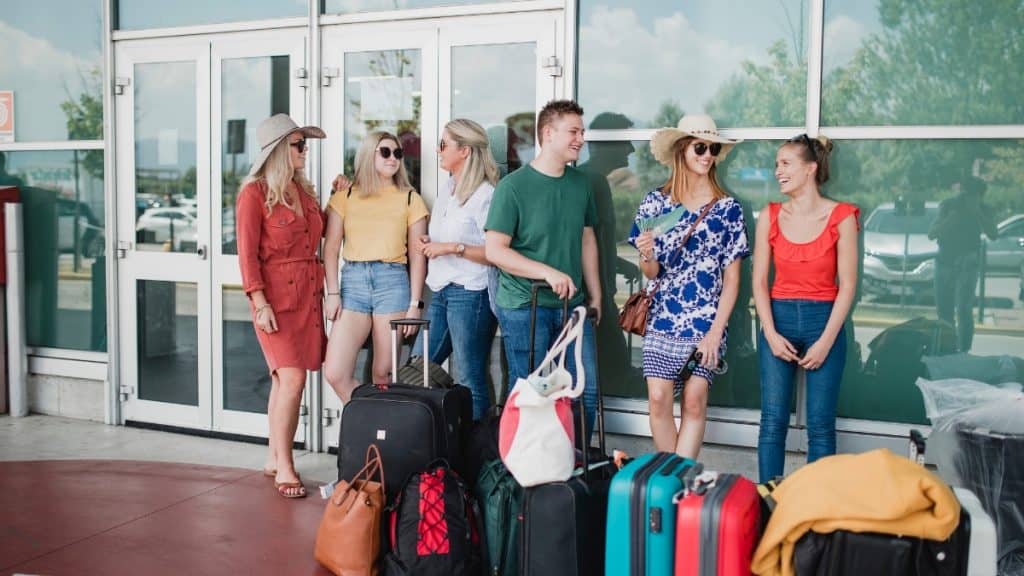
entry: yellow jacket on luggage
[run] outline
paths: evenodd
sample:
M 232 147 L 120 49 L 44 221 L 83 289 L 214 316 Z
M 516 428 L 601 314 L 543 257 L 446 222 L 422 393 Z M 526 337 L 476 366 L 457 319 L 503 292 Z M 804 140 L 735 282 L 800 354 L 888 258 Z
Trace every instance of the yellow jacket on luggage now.
M 760 575 L 794 575 L 792 559 L 795 542 L 809 530 L 826 533 L 840 529 L 858 532 L 874 532 L 939 540 L 945 540 L 952 534 L 959 522 L 960 507 L 950 488 L 934 474 L 913 461 L 884 449 L 878 449 L 867 453 L 831 456 L 804 467 L 785 479 L 772 494 L 777 504 L 756 551 L 752 563 L 753 572 Z

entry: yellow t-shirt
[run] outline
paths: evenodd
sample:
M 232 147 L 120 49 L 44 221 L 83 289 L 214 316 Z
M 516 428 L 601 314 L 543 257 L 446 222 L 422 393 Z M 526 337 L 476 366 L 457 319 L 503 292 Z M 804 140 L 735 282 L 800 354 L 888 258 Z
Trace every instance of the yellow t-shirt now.
M 407 250 L 408 228 L 418 221 L 428 216 L 429 212 L 421 196 L 415 192 L 400 191 L 394 186 L 385 187 L 371 197 L 359 196 L 358 186 L 353 186 L 350 195 L 348 190 L 341 190 L 333 194 L 329 201 L 329 207 L 342 217 L 344 230 L 343 258 L 347 261 L 378 261 L 400 263 L 407 263 Z

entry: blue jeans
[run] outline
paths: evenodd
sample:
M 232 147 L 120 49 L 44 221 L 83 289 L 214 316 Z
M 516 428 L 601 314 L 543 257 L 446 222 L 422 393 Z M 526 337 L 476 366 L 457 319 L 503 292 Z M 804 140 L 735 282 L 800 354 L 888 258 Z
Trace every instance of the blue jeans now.
M 340 273 L 341 304 L 344 309 L 366 314 L 383 315 L 407 311 L 410 298 L 410 282 L 405 264 L 376 261 L 346 261 Z
M 797 363 L 782 360 L 773 355 L 762 330 L 759 337 L 761 417 L 758 447 L 758 464 L 760 481 L 766 481 L 783 474 L 786 436 L 788 430 Z M 835 420 L 839 389 L 846 360 L 845 326 L 839 333 L 823 364 L 818 369 L 806 371 L 808 463 L 836 452 Z M 833 307 L 833 302 L 801 300 L 771 300 L 772 314 L 776 330 L 794 346 L 801 357 L 819 338 L 825 329 Z
M 514 386 L 519 377 L 525 378 L 531 371 L 529 363 L 530 321 L 530 307 L 509 309 L 498 306 L 498 320 L 502 331 L 509 372 L 509 387 Z M 585 388 L 582 396 L 588 437 L 592 437 L 598 404 L 597 371 L 593 325 L 588 319 L 584 327 L 582 360 L 585 373 Z M 537 307 L 536 336 L 534 346 L 534 363 L 540 363 L 563 327 L 565 321 L 562 308 Z M 576 373 L 574 345 L 567 349 L 566 368 L 575 379 Z
M 473 400 L 473 419 L 480 419 L 490 407 L 490 397 L 487 381 L 487 362 L 496 328 L 496 320 L 491 312 L 487 290 L 468 290 L 458 284 L 450 284 L 433 294 L 428 313 L 430 338 L 429 343 L 430 361 L 439 364 L 453 356 L 454 380 L 471 389 Z M 414 354 L 422 354 L 422 333 L 414 347 Z

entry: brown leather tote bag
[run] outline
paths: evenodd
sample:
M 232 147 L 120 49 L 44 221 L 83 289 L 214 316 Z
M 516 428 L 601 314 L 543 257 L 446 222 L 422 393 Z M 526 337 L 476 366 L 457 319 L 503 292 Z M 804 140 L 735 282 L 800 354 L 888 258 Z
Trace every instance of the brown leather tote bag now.
M 658 288 L 658 280 L 654 280 L 648 287 L 633 294 L 626 301 L 620 313 L 618 321 L 620 326 L 623 330 L 636 335 L 645 337 L 651 303 Z M 690 227 L 672 258 L 675 259 L 686 244 L 698 226 L 716 202 L 712 200 L 702 211 L 695 222 Z
M 374 444 L 367 448 L 366 465 L 350 481 L 340 480 L 327 504 L 318 531 L 315 546 L 315 559 L 337 576 L 376 576 L 380 547 L 382 512 L 386 501 L 383 480 L 383 465 L 378 448 Z

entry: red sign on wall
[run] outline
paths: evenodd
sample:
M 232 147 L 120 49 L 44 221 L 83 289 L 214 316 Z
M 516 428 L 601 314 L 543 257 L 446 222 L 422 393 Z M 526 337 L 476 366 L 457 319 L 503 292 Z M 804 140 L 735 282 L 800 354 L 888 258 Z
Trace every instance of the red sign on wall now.
M 13 91 L 0 91 L 0 142 L 14 142 L 14 96 Z

